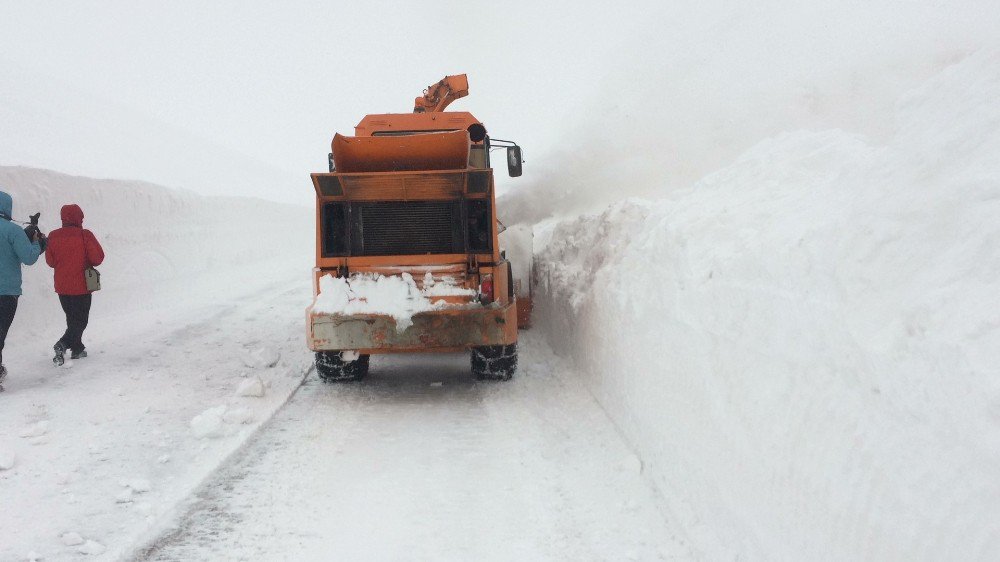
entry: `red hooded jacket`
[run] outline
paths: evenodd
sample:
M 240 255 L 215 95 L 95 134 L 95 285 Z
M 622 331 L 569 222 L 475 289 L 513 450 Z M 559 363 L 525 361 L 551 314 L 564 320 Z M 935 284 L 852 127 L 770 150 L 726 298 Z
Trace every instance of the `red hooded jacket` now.
M 62 295 L 83 295 L 91 293 L 87 289 L 84 271 L 87 267 L 100 265 L 104 259 L 104 252 L 94 235 L 88 230 L 82 228 L 84 213 L 78 205 L 73 204 L 62 206 L 61 215 L 63 227 L 51 232 L 48 237 L 48 244 L 45 254 L 47 264 L 54 269 L 55 293 Z

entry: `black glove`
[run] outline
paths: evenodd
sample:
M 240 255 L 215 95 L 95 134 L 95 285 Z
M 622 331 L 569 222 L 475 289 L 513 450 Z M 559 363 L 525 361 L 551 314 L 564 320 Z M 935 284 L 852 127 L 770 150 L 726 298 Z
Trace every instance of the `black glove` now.
M 47 240 L 36 225 L 30 225 L 26 227 L 25 226 L 24 231 L 30 242 L 39 242 L 43 251 L 47 244 Z

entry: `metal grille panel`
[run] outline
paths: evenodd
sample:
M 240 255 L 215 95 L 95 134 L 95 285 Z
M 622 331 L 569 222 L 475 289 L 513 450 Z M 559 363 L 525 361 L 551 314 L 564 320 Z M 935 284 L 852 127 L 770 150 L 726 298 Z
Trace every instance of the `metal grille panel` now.
M 445 254 L 462 251 L 463 242 L 461 238 L 456 239 L 456 226 L 461 224 L 461 206 L 452 201 L 411 201 L 407 202 L 389 202 L 359 204 L 361 217 L 360 225 L 363 256 L 389 255 Z

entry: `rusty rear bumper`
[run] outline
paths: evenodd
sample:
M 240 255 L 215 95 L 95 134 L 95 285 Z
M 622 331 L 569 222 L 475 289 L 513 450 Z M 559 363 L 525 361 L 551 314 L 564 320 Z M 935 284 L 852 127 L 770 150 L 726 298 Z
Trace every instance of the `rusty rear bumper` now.
M 358 350 L 362 353 L 384 353 L 434 351 L 439 352 L 464 350 L 475 346 L 512 344 L 517 341 L 517 304 L 511 303 L 505 306 L 495 305 L 481 308 L 444 310 L 420 313 L 413 316 L 413 324 L 401 332 L 397 331 L 395 319 L 382 315 L 353 315 L 349 316 L 313 313 L 310 307 L 307 311 L 308 345 L 314 351 Z

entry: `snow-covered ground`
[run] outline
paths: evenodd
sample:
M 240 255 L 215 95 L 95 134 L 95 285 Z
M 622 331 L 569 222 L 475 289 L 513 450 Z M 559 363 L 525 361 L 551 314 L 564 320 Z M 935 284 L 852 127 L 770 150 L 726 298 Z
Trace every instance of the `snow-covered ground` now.
M 547 246 L 536 258 L 538 321 L 556 352 L 575 361 L 586 383 L 627 435 L 700 559 L 721 560 L 995 560 L 1000 550 L 1000 167 L 1000 51 L 984 51 L 953 64 L 897 100 L 894 133 L 884 142 L 840 130 L 792 131 L 768 139 L 692 187 L 656 201 L 630 200 L 617 203 L 598 214 L 547 223 L 537 229 Z
M 148 184 L 75 178 L 41 170 L 0 168 L 0 184 L 14 196 L 17 217 L 41 209 L 43 229 L 51 229 L 60 204 L 78 202 L 109 255 L 86 338 L 91 356 L 55 369 L 50 349 L 62 322 L 51 286 L 51 271 L 43 265 L 25 269 L 25 293 L 4 355 L 11 373 L 0 411 L 0 527 L 13 530 L 0 545 L 0 560 L 241 559 L 327 559 L 331 556 L 385 559 L 409 556 L 443 559 L 691 559 L 691 555 L 634 455 L 614 425 L 564 361 L 548 352 L 541 332 L 523 340 L 520 376 L 513 383 L 485 384 L 472 381 L 467 356 L 376 358 L 370 377 L 359 385 L 327 386 L 316 381 L 304 340 L 303 310 L 310 301 L 313 210 L 238 199 L 205 198 Z M 455 293 L 446 283 L 424 277 L 422 292 Z
M 677 542 L 649 484 L 641 475 L 642 467 L 593 398 L 546 348 L 540 337 L 527 335 L 522 341 L 523 370 L 511 383 L 477 383 L 469 376 L 469 355 L 375 357 L 369 377 L 362 384 L 326 385 L 312 377 L 236 461 L 202 486 L 176 529 L 163 535 L 140 559 L 170 561 L 209 560 L 631 560 L 690 559 L 687 549 Z
M 78 560 L 84 551 L 114 560 L 172 516 L 174 506 L 185 497 L 287 399 L 311 367 L 311 357 L 304 345 L 303 311 L 311 297 L 312 210 L 244 200 L 205 198 L 147 184 L 99 181 L 22 168 L 0 168 L 0 186 L 14 195 L 16 216 L 42 210 L 42 226 L 49 231 L 62 203 L 79 202 L 87 215 L 84 223 L 94 230 L 107 252 L 102 291 L 95 294 L 93 314 L 85 338 L 90 356 L 57 369 L 51 364 L 52 346 L 64 327 L 59 304 L 51 288 L 52 272 L 44 263 L 25 269 L 25 292 L 3 355 L 10 374 L 0 401 L 0 525 L 8 531 L 0 545 L 0 560 L 27 560 L 32 553 L 43 560 Z

